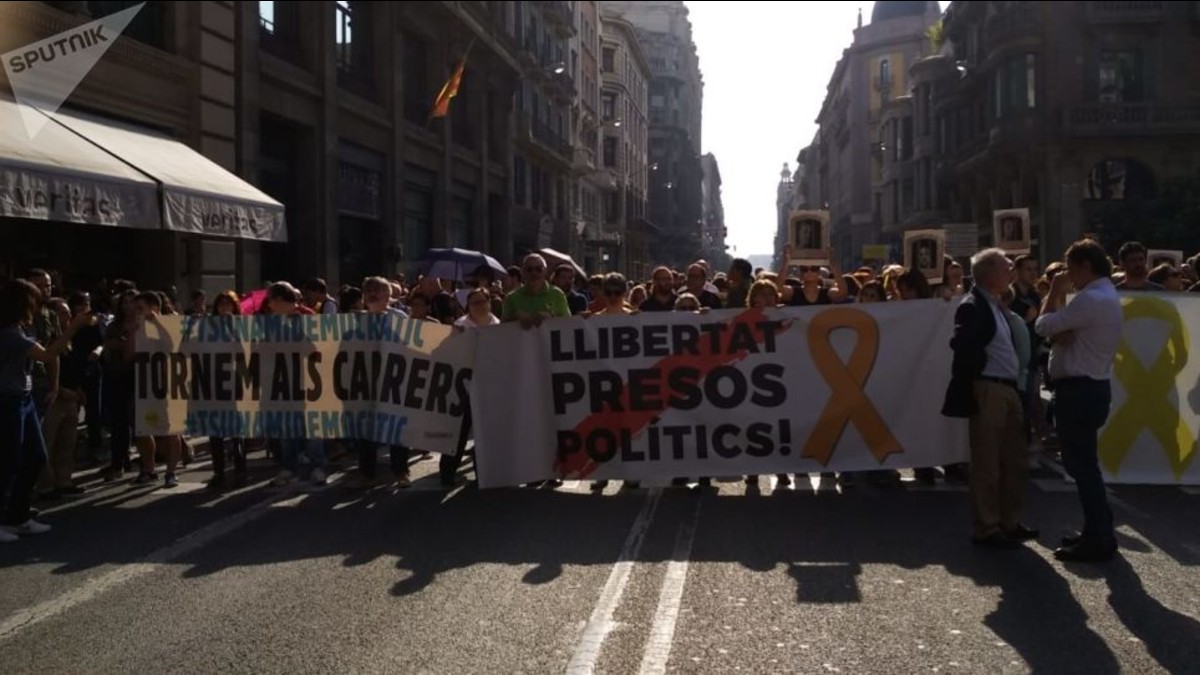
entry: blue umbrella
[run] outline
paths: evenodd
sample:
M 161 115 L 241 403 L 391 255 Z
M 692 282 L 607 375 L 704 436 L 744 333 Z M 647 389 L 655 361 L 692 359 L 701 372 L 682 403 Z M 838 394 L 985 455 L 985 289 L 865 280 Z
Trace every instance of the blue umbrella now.
M 489 267 L 499 278 L 506 274 L 506 268 L 493 258 L 478 251 L 455 248 L 435 248 L 429 250 L 417 264 L 418 273 L 441 279 L 452 279 L 458 281 L 464 281 L 481 267 Z

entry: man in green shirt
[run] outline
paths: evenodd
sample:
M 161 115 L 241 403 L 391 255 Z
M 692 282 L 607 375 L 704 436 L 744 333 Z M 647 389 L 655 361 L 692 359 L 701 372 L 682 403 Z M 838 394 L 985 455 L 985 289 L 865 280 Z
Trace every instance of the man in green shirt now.
M 502 318 L 504 322 L 519 321 L 524 329 L 539 325 L 544 319 L 570 316 L 570 311 L 565 294 L 558 288 L 548 283 L 546 277 L 547 265 L 543 257 L 537 254 L 529 254 L 524 260 L 522 266 L 523 284 L 507 295 L 504 301 Z

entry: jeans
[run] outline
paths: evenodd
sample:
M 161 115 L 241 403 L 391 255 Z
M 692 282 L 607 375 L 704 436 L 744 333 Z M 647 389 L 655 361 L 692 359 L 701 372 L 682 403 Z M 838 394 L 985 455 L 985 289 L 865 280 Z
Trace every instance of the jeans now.
M 9 525 L 20 525 L 30 519 L 30 505 L 35 484 L 47 460 L 40 419 L 37 413 L 35 403 L 29 394 L 0 396 L 0 493 L 3 510 L 2 523 Z
M 66 488 L 72 485 L 72 474 L 75 464 L 75 454 L 78 436 L 79 400 L 71 390 L 62 390 L 43 418 L 43 437 L 48 455 L 48 463 L 39 481 L 39 487 L 46 492 L 59 488 Z
M 97 364 L 90 364 L 87 370 L 84 388 L 86 396 L 86 409 L 85 418 L 87 433 L 87 443 L 93 460 L 99 455 L 102 443 L 103 411 L 105 402 L 102 395 L 103 383 L 102 368 Z
M 1083 537 L 1104 545 L 1115 545 L 1113 518 L 1098 460 L 1098 431 L 1107 420 L 1111 403 L 1111 387 L 1109 381 L 1082 377 L 1059 380 L 1054 383 L 1055 426 L 1062 449 L 1062 456 L 1066 470 L 1076 483 L 1084 516 Z

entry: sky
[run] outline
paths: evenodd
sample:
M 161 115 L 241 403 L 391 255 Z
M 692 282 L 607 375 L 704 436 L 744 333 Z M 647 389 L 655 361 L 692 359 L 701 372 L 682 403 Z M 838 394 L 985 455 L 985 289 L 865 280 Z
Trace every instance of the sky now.
M 687 0 L 704 81 L 702 152 L 712 152 L 717 157 L 722 180 L 722 196 L 731 255 L 742 256 L 772 253 L 776 226 L 775 200 L 780 171 L 785 160 L 794 172 L 797 152 L 811 142 L 817 128 L 815 123 L 834 67 L 843 49 L 850 46 L 860 6 L 864 16 L 864 24 L 869 22 L 874 2 L 735 2 L 712 0 Z

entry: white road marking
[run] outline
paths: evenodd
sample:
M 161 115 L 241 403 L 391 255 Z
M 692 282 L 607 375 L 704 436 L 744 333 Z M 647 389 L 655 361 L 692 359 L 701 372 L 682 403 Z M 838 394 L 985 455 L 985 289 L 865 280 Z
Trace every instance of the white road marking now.
M 688 567 L 700 510 L 701 500 L 695 500 L 693 511 L 690 518 L 685 519 L 678 534 L 663 582 L 639 672 L 645 675 L 659 675 L 666 672 L 687 575 Z
M 1200 496 L 1200 487 L 1182 486 L 1181 485 L 1180 490 L 1186 494 L 1194 496 Z
M 25 630 L 100 596 L 132 580 L 146 575 L 177 559 L 200 549 L 265 515 L 277 501 L 300 501 L 308 494 L 296 496 L 292 491 L 274 494 L 242 511 L 203 527 L 148 555 L 139 562 L 125 565 L 89 580 L 79 587 L 73 588 L 47 601 L 19 610 L 0 622 L 0 642 L 13 638 Z
M 633 523 L 614 566 L 604 586 L 588 622 L 584 629 L 573 655 L 567 667 L 567 673 L 574 675 L 589 675 L 594 672 L 604 641 L 614 625 L 613 618 L 631 574 L 637 557 L 662 495 L 662 490 L 654 489 L 648 494 L 642 509 Z

